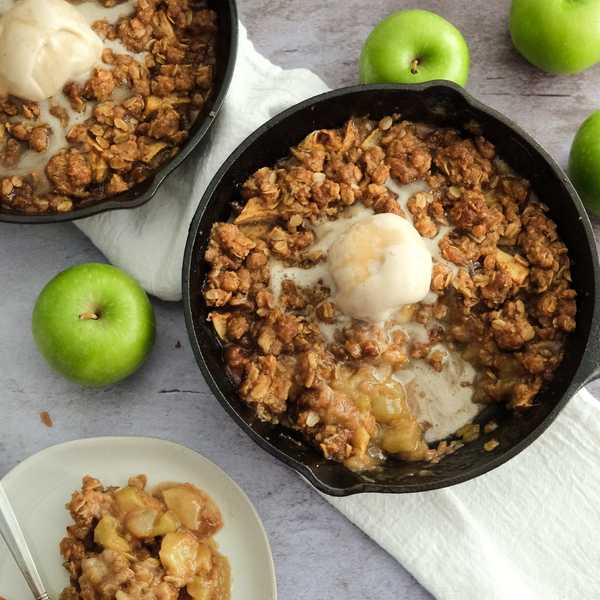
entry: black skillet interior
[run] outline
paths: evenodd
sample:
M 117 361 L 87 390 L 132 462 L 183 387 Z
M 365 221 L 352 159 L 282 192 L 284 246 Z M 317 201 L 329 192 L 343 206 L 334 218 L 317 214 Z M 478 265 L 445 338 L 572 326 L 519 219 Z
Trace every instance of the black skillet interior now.
M 0 222 L 27 223 L 49 223 L 75 220 L 111 210 L 135 208 L 144 204 L 152 198 L 162 183 L 189 155 L 197 147 L 212 125 L 224 101 L 234 70 L 237 50 L 238 22 L 236 0 L 208 0 L 208 6 L 217 12 L 219 31 L 217 39 L 214 93 L 196 119 L 190 130 L 188 139 L 178 154 L 151 177 L 138 185 L 109 199 L 85 205 L 67 213 L 58 213 L 30 215 L 0 208 Z
M 262 127 L 243 143 L 226 162 L 207 190 L 192 224 L 185 257 L 183 282 L 186 317 L 194 352 L 204 375 L 219 401 L 239 425 L 263 448 L 296 470 L 320 490 L 331 495 L 344 495 L 367 491 L 398 493 L 421 491 L 449 486 L 477 476 L 503 463 L 531 443 L 551 422 L 573 393 L 592 375 L 600 356 L 598 349 L 599 311 L 595 298 L 598 286 L 598 262 L 589 221 L 579 199 L 565 175 L 535 142 L 505 118 L 474 100 L 457 87 L 442 81 L 418 86 L 362 86 L 331 92 L 305 102 L 281 114 Z M 272 428 L 256 420 L 247 406 L 238 399 L 234 387 L 225 373 L 221 348 L 207 320 L 207 311 L 201 298 L 201 286 L 206 273 L 206 265 L 202 259 L 211 225 L 229 219 L 232 200 L 239 198 L 238 191 L 244 180 L 259 167 L 273 164 L 288 153 L 288 149 L 314 129 L 339 127 L 351 116 L 369 115 L 378 118 L 399 111 L 405 118 L 454 127 L 465 132 L 481 133 L 495 144 L 498 152 L 518 173 L 530 179 L 540 199 L 547 203 L 572 256 L 574 284 L 579 294 L 578 330 L 569 340 L 565 359 L 551 385 L 541 392 L 539 405 L 520 417 L 501 409 L 488 409 L 480 416 L 483 422 L 493 414 L 499 425 L 499 429 L 466 446 L 436 465 L 410 464 L 389 460 L 381 472 L 353 473 L 338 464 L 325 461 L 321 455 L 294 433 L 279 427 Z M 501 443 L 494 452 L 485 452 L 481 446 L 493 436 Z

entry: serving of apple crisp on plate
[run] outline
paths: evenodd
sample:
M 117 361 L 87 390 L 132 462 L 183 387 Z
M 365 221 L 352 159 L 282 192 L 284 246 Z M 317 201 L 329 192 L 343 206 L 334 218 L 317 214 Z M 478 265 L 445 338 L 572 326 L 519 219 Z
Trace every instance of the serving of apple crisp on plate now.
M 240 395 L 262 421 L 289 426 L 317 446 L 325 457 L 360 472 L 376 468 L 389 458 L 434 462 L 495 427 L 495 422 L 477 423 L 482 407 L 498 402 L 517 412 L 527 411 L 562 361 L 566 337 L 576 328 L 576 293 L 572 286 L 568 252 L 542 200 L 532 192 L 530 182 L 512 171 L 483 136 L 406 120 L 394 113 L 378 121 L 355 117 L 338 129 L 313 131 L 277 164 L 263 166 L 244 182 L 230 221 L 214 223 L 204 258 L 210 267 L 202 290 L 214 330 L 222 343 L 227 370 Z M 492 438 L 484 449 L 492 452 L 498 444 Z
M 50 597 L 56 600 L 275 600 L 277 596 L 274 567 L 268 540 L 259 516 L 244 492 L 216 465 L 189 448 L 163 440 L 137 437 L 104 437 L 72 441 L 48 448 L 22 462 L 1 480 L 2 485 L 14 509 Z M 28 586 L 0 540 L 0 594 L 9 600 L 28 598 Z
M 230 573 L 228 560 L 219 553 L 212 536 L 221 529 L 223 522 L 220 510 L 207 494 L 191 484 L 162 484 L 151 493 L 146 490 L 147 477 L 143 475 L 130 477 L 126 487 L 104 487 L 100 481 L 89 476 L 84 477 L 81 490 L 74 492 L 68 507 L 74 523 L 67 528 L 68 534 L 59 545 L 72 583 L 60 596 L 61 600 L 86 600 L 96 598 L 113 598 L 117 600 L 143 600 L 147 598 L 170 600 L 189 598 L 196 600 L 230 600 Z
M 0 5 L 0 50 L 2 54 L 0 69 L 0 205 L 4 210 L 27 214 L 64 213 L 120 194 L 149 178 L 181 150 L 197 117 L 213 94 L 216 38 L 218 34 L 217 15 L 204 1 L 166 0 L 1 0 Z

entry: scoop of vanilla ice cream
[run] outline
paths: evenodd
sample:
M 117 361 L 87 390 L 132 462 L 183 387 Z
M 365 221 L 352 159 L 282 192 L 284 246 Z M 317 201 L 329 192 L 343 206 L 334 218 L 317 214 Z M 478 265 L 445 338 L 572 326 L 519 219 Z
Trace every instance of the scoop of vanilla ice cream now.
M 0 18 L 0 93 L 14 95 L 31 101 L 41 101 L 59 92 L 67 82 L 87 74 L 99 60 L 103 49 L 102 41 L 75 7 L 64 0 L 20 0 Z
M 329 248 L 327 260 L 330 274 L 336 287 L 335 303 L 344 314 L 367 321 L 382 321 L 389 317 L 393 311 L 404 305 L 422 301 L 429 292 L 432 272 L 432 257 L 423 239 L 409 221 L 395 214 L 383 213 L 366 217 L 348 228 Z

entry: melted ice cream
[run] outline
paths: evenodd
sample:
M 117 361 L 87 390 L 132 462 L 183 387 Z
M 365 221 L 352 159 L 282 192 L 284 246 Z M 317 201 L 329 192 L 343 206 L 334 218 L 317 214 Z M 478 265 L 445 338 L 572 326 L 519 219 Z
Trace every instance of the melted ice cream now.
M 413 413 L 420 422 L 429 424 L 424 436 L 427 442 L 434 442 L 447 437 L 466 424 L 471 422 L 481 409 L 481 405 L 476 404 L 472 401 L 475 372 L 472 366 L 455 352 L 450 350 L 444 344 L 437 344 L 434 349 L 448 353 L 444 368 L 440 373 L 423 360 L 413 360 L 408 368 L 397 371 L 393 376 L 395 380 L 402 383 L 405 387 L 411 408 Z

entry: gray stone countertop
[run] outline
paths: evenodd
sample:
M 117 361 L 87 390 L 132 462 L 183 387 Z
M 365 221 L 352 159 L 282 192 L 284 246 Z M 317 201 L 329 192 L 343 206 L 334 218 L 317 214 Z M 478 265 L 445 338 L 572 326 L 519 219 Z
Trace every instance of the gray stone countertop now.
M 120 385 L 104 390 L 83 390 L 50 372 L 36 351 L 30 333 L 30 313 L 38 292 L 50 277 L 74 263 L 104 260 L 95 248 L 73 225 L 19 226 L 0 224 L 0 477 L 24 458 L 50 445 L 77 438 L 104 435 L 142 435 L 166 438 L 193 447 L 226 470 L 250 496 L 264 521 L 273 548 L 281 600 L 365 600 L 420 600 L 431 597 L 402 567 L 325 502 L 300 479 L 253 444 L 225 414 L 208 391 L 198 371 L 187 340 L 181 305 L 154 301 L 158 330 L 157 345 L 148 363 L 136 375 Z M 239 0 L 241 16 L 259 51 L 284 67 L 310 67 L 332 87 L 357 83 L 357 59 L 362 42 L 377 21 L 396 9 L 416 7 L 433 10 L 450 19 L 462 30 L 471 48 L 472 67 L 468 90 L 481 100 L 508 115 L 545 146 L 563 166 L 576 128 L 589 112 L 599 107 L 596 84 L 600 81 L 600 66 L 573 77 L 548 77 L 529 66 L 513 51 L 507 30 L 508 0 L 427 0 L 409 2 L 402 0 Z M 40 423 L 39 412 L 47 409 L 55 423 L 51 429 Z M 600 384 L 591 390 L 600 395 Z

